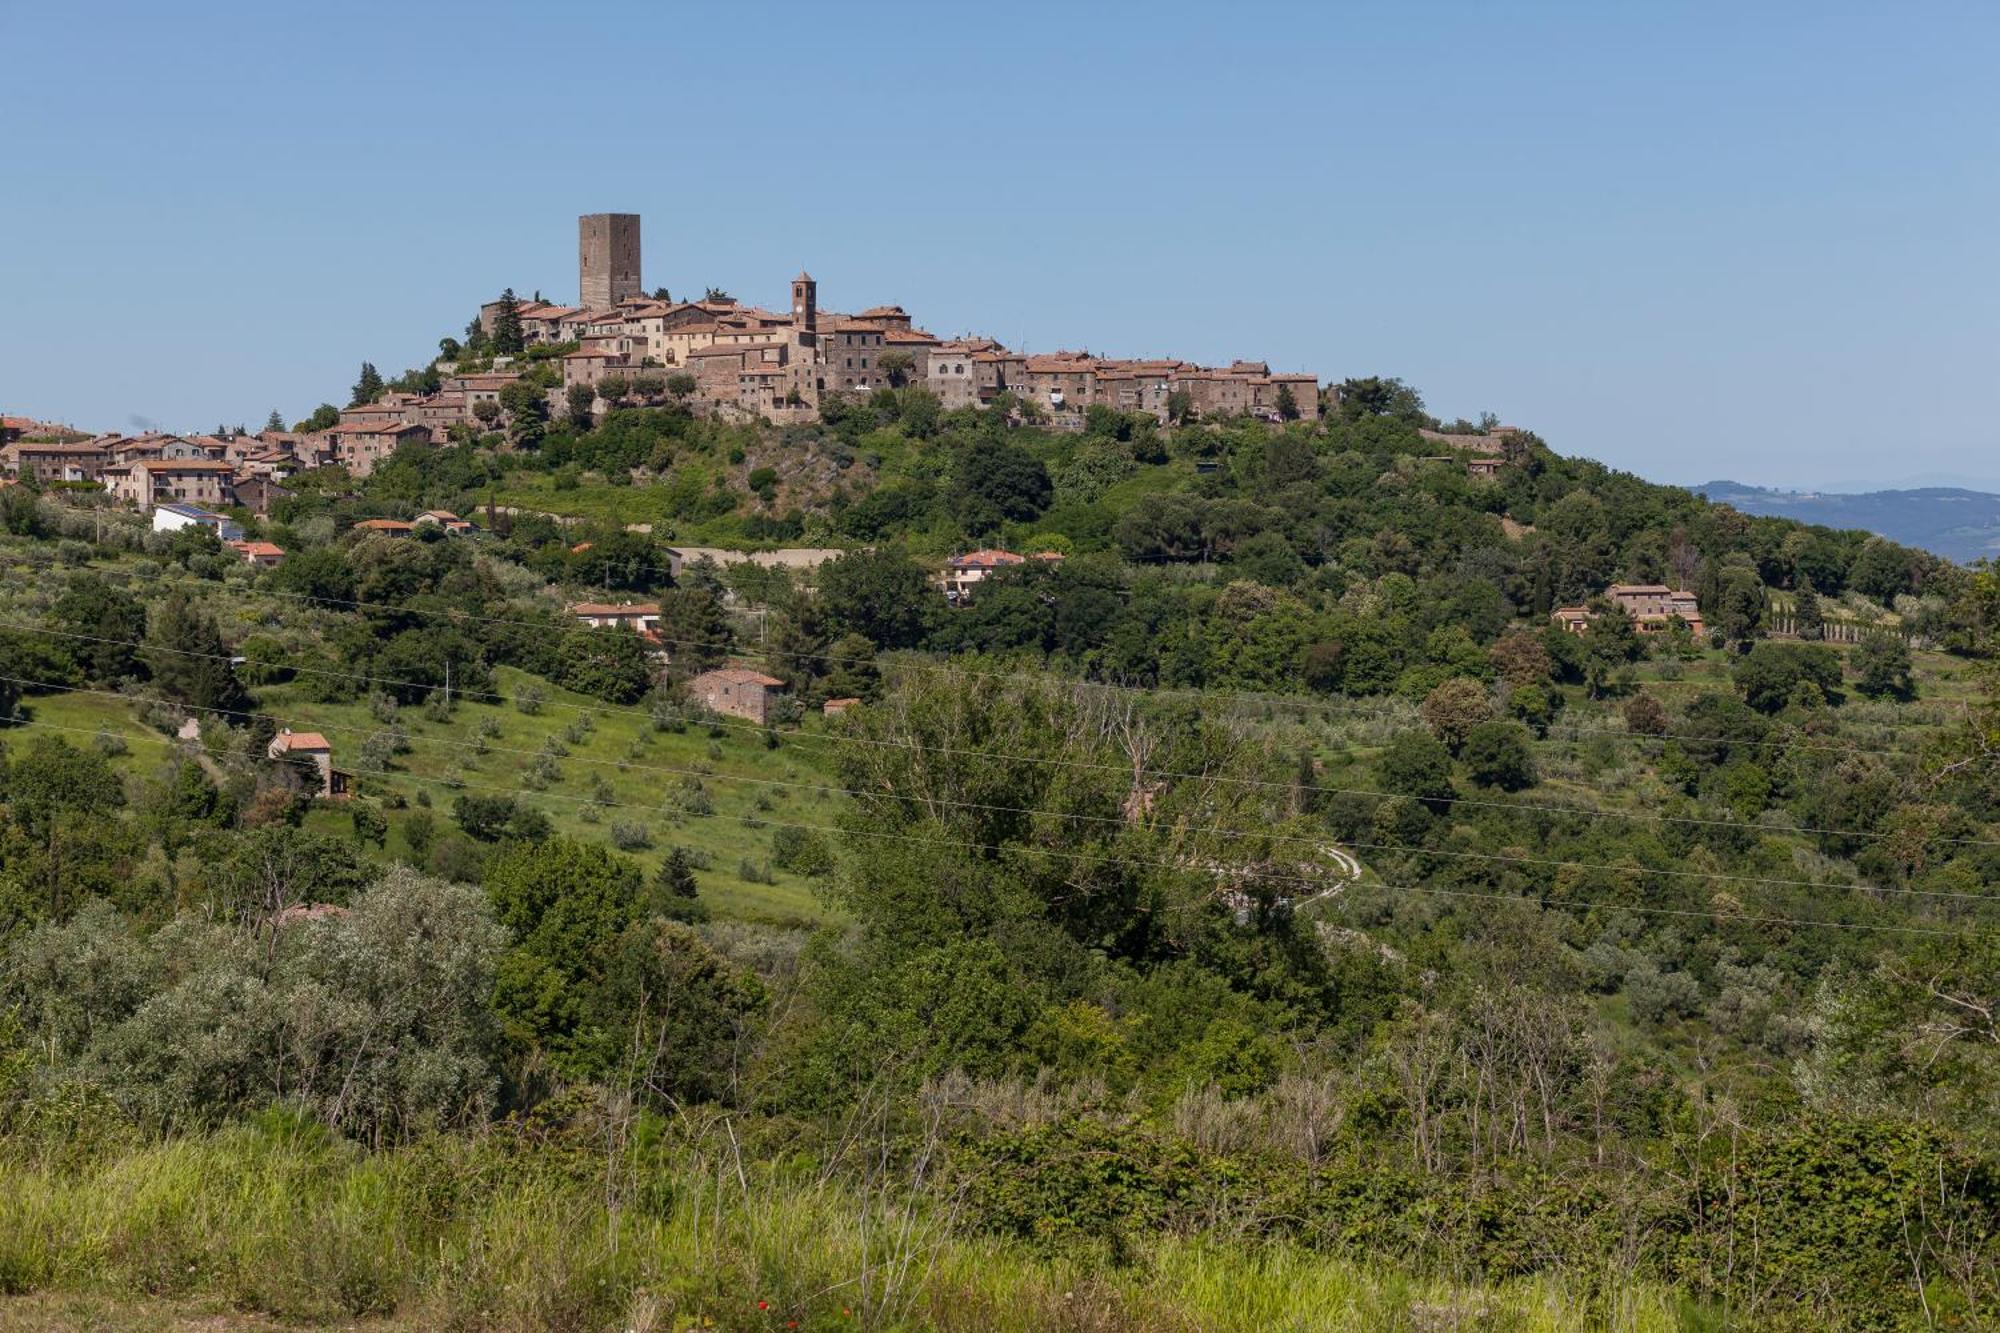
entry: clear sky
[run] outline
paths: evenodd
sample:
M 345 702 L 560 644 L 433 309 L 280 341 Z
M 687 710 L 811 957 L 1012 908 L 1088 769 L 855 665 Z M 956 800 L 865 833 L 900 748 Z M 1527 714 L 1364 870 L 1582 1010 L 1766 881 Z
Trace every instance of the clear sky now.
M 205 429 L 343 401 L 363 358 L 391 374 L 422 361 L 503 286 L 573 298 L 577 213 L 643 213 L 646 282 L 683 294 L 710 284 L 775 307 L 803 264 L 833 310 L 900 302 L 934 333 L 985 332 L 1018 346 L 1223 361 L 1242 355 L 1322 376 L 1401 375 L 1444 417 L 1492 411 L 1552 442 L 1662 480 L 1816 484 L 1948 474 L 1999 480 L 2000 7 L 1989 4 L 1071 4 L 304 4 L 0 3 L 7 86 L 0 136 L 0 409 L 105 428 Z

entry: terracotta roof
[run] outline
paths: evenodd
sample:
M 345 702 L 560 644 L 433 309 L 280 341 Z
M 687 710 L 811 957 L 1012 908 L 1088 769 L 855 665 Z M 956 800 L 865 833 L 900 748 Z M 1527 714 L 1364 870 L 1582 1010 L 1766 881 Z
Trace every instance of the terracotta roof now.
M 136 461 L 132 466 L 155 471 L 234 472 L 234 465 L 227 462 L 203 459 L 145 459 Z
M 381 532 L 410 532 L 414 525 L 403 521 L 383 519 L 369 519 L 357 522 L 353 526 L 357 529 Z
M 569 611 L 576 616 L 611 617 L 627 617 L 658 616 L 661 610 L 658 603 L 616 605 L 612 604 L 580 603 L 569 606 Z
M 883 331 L 885 343 L 916 343 L 937 345 L 941 342 L 936 336 L 919 329 L 891 329 Z
M 330 751 L 332 747 L 322 734 L 315 732 L 283 732 L 275 738 L 273 744 L 279 751 L 320 750 Z
M 902 317 L 907 314 L 899 305 L 883 305 L 869 308 L 859 313 L 859 318 L 873 318 Z
M 781 687 L 786 683 L 781 680 L 747 668 L 722 668 L 702 673 L 693 678 L 690 684 L 706 680 L 732 684 L 756 684 L 768 688 Z
M 37 454 L 76 455 L 102 456 L 109 452 L 107 446 L 86 441 L 69 443 L 42 443 L 21 441 L 7 447 L 23 455 Z
M 234 541 L 226 544 L 232 548 L 248 556 L 283 556 L 286 552 L 280 547 L 267 541 Z
M 964 555 L 951 557 L 947 563 L 954 568 L 987 568 L 1024 563 L 1027 557 L 1004 550 L 992 549 L 981 549 Z
M 400 421 L 384 422 L 342 422 L 328 428 L 325 434 L 380 434 L 387 433 L 398 434 L 417 430 L 428 434 L 428 428 L 416 423 Z

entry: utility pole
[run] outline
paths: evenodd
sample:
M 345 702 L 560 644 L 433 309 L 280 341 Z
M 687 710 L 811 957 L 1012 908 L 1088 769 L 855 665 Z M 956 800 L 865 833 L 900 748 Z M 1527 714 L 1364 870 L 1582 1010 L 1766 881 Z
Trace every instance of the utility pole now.
M 448 657 L 445 664 L 444 698 L 446 709 L 449 710 L 451 703 L 451 664 Z

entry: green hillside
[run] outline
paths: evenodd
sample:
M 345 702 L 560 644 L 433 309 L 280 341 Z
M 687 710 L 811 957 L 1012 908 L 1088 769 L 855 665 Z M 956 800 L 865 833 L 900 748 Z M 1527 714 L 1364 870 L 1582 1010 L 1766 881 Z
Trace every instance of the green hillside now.
M 2000 878 L 1993 577 L 1873 537 L 1741 514 L 1512 436 L 1488 479 L 1405 385 L 1351 381 L 1323 421 L 1162 423 L 1095 409 L 1079 434 L 888 390 L 788 430 L 698 419 L 671 402 L 405 450 L 362 481 L 323 471 L 250 529 L 288 552 L 278 569 L 252 569 L 201 533 L 161 535 L 79 493 L 0 489 L 0 1176 L 0 1327 L 79 1300 L 412 1327 L 1819 1328 L 1985 1327 L 2000 1297 L 1994 880 Z M 784 682 L 771 725 L 707 712 L 689 681 L 731 663 Z M 825 565 L 668 568 L 691 544 L 845 550 Z M 265 756 L 282 728 L 322 733 L 351 792 L 319 800 L 316 775 Z M 1636 620 L 1611 591 L 1628 583 L 1692 592 L 1703 623 Z M 949 604 L 938 584 L 947 557 L 981 548 L 1029 554 Z M 435 507 L 469 515 L 478 532 L 389 538 L 354 525 Z M 658 606 L 655 637 L 581 626 L 569 606 L 604 601 Z

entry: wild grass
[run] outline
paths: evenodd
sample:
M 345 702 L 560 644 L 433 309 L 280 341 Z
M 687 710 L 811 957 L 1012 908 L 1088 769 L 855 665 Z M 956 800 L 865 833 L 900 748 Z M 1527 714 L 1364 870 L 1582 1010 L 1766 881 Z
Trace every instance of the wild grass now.
M 679 1158 L 629 1190 L 584 1156 L 519 1153 L 480 1140 L 442 1139 L 372 1156 L 277 1118 L 208 1135 L 157 1142 L 78 1166 L 13 1154 L 0 1161 L 0 1295 L 110 1302 L 181 1301 L 300 1322 L 369 1318 L 421 1329 L 679 1329 L 1200 1330 L 1372 1329 L 1665 1330 L 1687 1327 L 1668 1294 L 1654 1287 L 1592 1283 L 1611 1294 L 1589 1300 L 1549 1280 L 1482 1289 L 1404 1275 L 1282 1245 L 1249 1246 L 1165 1237 L 1141 1243 L 1131 1265 L 1113 1268 L 1048 1257 L 954 1230 L 950 1209 L 888 1187 L 865 1192 L 823 1176 L 745 1171 L 725 1154 Z

